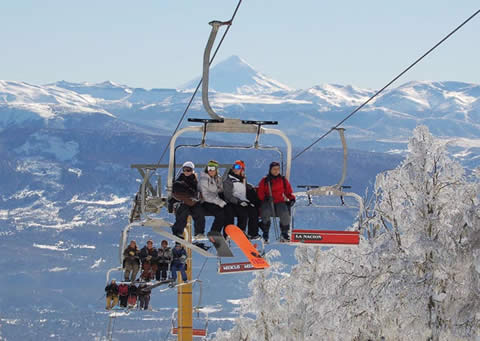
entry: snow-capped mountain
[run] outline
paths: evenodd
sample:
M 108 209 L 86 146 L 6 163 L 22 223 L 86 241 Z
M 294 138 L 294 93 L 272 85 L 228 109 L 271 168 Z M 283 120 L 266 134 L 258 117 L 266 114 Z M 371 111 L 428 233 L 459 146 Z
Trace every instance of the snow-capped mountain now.
M 225 60 L 220 62 L 211 68 L 209 76 L 209 90 L 218 92 L 254 95 L 259 94 L 268 94 L 276 92 L 288 92 L 293 90 L 288 86 L 266 76 L 256 70 L 244 60 L 239 57 L 234 55 Z M 198 77 L 178 87 L 179 89 L 190 90 L 194 90 L 198 84 L 200 77 Z

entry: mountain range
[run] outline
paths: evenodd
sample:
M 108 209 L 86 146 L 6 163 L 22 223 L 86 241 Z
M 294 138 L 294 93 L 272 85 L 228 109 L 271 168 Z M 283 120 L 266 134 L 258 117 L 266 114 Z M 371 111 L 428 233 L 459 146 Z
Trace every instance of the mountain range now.
M 118 131 L 144 131 L 167 136 L 174 129 L 190 98 L 199 78 L 195 78 L 177 89 L 151 89 L 135 88 L 107 81 L 100 84 L 60 82 L 44 85 L 33 85 L 21 82 L 0 81 L 0 128 L 27 121 L 59 128 L 79 125 L 95 129 L 105 126 Z M 357 148 L 370 151 L 395 152 L 403 149 L 412 129 L 419 124 L 427 125 L 434 135 L 441 137 L 459 150 L 458 156 L 476 154 L 480 145 L 480 85 L 453 81 L 437 82 L 417 81 L 406 83 L 386 91 L 342 125 L 347 131 L 347 137 Z M 209 99 L 214 110 L 223 116 L 247 119 L 279 121 L 279 128 L 284 130 L 298 147 L 307 145 L 340 121 L 348 114 L 374 94 L 375 90 L 363 89 L 348 85 L 326 84 L 313 86 L 308 89 L 296 90 L 264 75 L 237 56 L 233 56 L 211 68 Z M 196 96 L 186 117 L 207 117 L 202 105 L 200 96 Z M 339 145 L 338 139 L 326 139 L 318 147 Z M 467 158 L 471 166 L 476 164 Z

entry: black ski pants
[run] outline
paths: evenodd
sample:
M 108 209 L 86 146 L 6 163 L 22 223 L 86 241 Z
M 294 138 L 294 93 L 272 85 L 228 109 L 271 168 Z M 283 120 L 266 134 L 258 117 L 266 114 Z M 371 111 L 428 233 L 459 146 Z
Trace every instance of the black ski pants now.
M 193 218 L 194 224 L 194 234 L 205 233 L 205 213 L 201 204 L 197 204 L 193 206 L 189 206 L 182 203 L 176 211 L 176 218 L 175 222 L 172 227 L 172 231 L 175 235 L 182 236 L 185 227 L 187 223 L 187 219 L 190 214 Z
M 241 206 L 241 205 L 230 203 L 226 205 L 225 210 L 225 226 L 230 224 L 234 224 L 234 220 L 236 216 L 237 218 L 237 225 L 241 230 L 245 232 L 247 224 L 248 218 L 248 206 L 246 207 Z
M 237 204 L 231 204 L 231 203 L 226 206 L 226 220 L 225 225 L 234 224 L 234 218 L 237 217 L 237 225 L 242 231 L 246 232 L 247 222 L 248 220 L 248 236 L 257 236 L 259 228 L 258 225 L 258 210 L 256 207 L 249 205 L 245 207 Z
M 139 295 L 138 298 L 139 296 L 140 305 L 140 309 L 147 310 L 149 306 L 150 296 L 149 294 L 145 295 Z
M 205 215 L 206 216 L 214 216 L 214 220 L 212 224 L 211 231 L 220 233 L 225 224 L 225 215 L 224 208 L 212 203 L 205 202 L 202 204 Z
M 158 267 L 156 273 L 156 280 L 163 280 L 167 279 L 167 272 L 169 268 L 169 264 L 167 263 L 158 263 Z

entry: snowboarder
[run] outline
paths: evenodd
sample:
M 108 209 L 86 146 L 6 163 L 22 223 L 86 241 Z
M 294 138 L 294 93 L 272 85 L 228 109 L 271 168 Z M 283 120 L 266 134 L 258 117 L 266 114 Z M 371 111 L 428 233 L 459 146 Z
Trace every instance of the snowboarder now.
M 280 241 L 289 241 L 290 215 L 290 208 L 295 202 L 295 198 L 290 183 L 285 177 L 280 174 L 280 164 L 277 162 L 271 162 L 268 175 L 261 180 L 258 186 L 258 196 L 261 202 L 261 212 L 263 236 L 266 242 L 268 242 L 268 238 L 271 218 L 280 217 L 280 226 L 281 236 Z
M 161 244 L 161 248 L 158 249 L 157 267 L 156 276 L 156 280 L 166 280 L 167 278 L 167 274 L 169 270 L 172 259 L 172 251 L 168 244 L 167 240 L 162 240 Z
M 198 189 L 198 182 L 197 175 L 194 170 L 195 166 L 193 162 L 187 160 L 182 167 L 182 172 L 173 184 L 172 189 L 172 195 L 173 199 L 179 202 L 175 211 L 175 222 L 172 227 L 172 233 L 183 239 L 183 232 L 186 225 L 188 216 L 192 216 L 194 223 L 194 235 L 198 238 L 204 237 L 205 229 L 205 214 L 200 201 L 200 193 Z
M 106 297 L 106 309 L 109 310 L 113 308 L 113 307 L 117 305 L 119 297 L 118 296 L 118 290 L 119 292 L 118 286 L 115 279 L 112 279 L 110 284 L 109 284 L 105 287 Z
M 220 234 L 222 229 L 224 226 L 225 218 L 224 209 L 226 202 L 221 197 L 223 194 L 223 183 L 221 178 L 218 174 L 219 163 L 214 160 L 210 160 L 207 165 L 203 173 L 201 173 L 199 183 L 199 188 L 204 201 L 202 205 L 206 215 L 210 215 L 215 217 L 210 231 L 207 235 L 214 234 Z
M 237 160 L 225 177 L 223 183 L 225 200 L 227 203 L 225 225 L 232 224 L 234 223 L 234 218 L 237 217 L 237 226 L 246 234 L 247 220 L 249 223 L 249 230 L 250 238 L 257 239 L 258 237 L 258 212 L 253 202 L 250 202 L 247 196 L 247 185 L 245 174 L 245 164 L 242 160 Z
M 123 263 L 124 273 L 124 277 L 125 281 L 131 281 L 131 282 L 135 281 L 139 268 L 140 264 L 139 251 L 136 243 L 133 239 L 123 253 L 124 257 Z M 130 276 L 131 273 L 131 278 Z
M 139 309 L 142 310 L 147 310 L 149 306 L 150 299 L 151 289 L 147 284 L 143 283 L 144 284 L 140 284 L 137 291 L 138 295 L 139 303 Z
M 176 242 L 173 251 L 172 249 L 173 258 L 171 266 L 172 277 L 173 281 L 169 285 L 174 287 L 177 277 L 177 271 L 181 272 L 182 279 L 184 282 L 188 281 L 186 271 L 186 264 L 187 254 L 184 247 L 180 243 Z
M 153 240 L 148 240 L 145 246 L 141 249 L 140 254 L 140 260 L 141 258 L 143 272 L 142 272 L 141 276 L 145 281 L 149 281 L 154 278 L 157 270 L 157 260 L 158 254 L 157 249 L 153 245 Z

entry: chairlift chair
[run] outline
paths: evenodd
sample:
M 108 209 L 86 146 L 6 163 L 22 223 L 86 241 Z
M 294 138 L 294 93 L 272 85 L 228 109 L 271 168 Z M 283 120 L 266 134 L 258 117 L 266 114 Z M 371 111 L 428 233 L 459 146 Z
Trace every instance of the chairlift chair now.
M 300 185 L 297 187 L 306 189 L 306 192 L 294 193 L 298 196 L 307 196 L 307 207 L 315 208 L 332 208 L 331 206 L 319 205 L 313 203 L 313 197 L 329 197 L 334 196 L 339 197 L 341 204 L 338 208 L 355 208 L 355 206 L 345 205 L 344 197 L 352 197 L 358 202 L 358 218 L 360 219 L 359 226 L 361 226 L 361 220 L 364 209 L 363 199 L 356 193 L 343 191 L 351 186 L 344 186 L 343 183 L 346 177 L 347 161 L 347 147 L 344 132 L 345 128 L 334 128 L 339 134 L 342 143 L 343 151 L 343 165 L 341 178 L 337 184 L 329 186 L 307 185 Z M 287 244 L 294 245 L 307 245 L 328 246 L 339 245 L 343 246 L 354 245 L 358 245 L 360 238 L 360 231 L 330 230 L 304 229 L 295 229 L 294 220 L 296 207 L 292 207 L 291 220 L 290 240 Z
M 194 321 L 194 325 L 192 328 L 192 337 L 203 340 L 207 340 L 208 330 L 208 313 L 200 307 L 194 307 L 193 311 L 196 315 L 196 319 Z M 179 334 L 179 328 L 177 327 L 178 323 L 176 323 L 177 319 L 177 310 L 172 311 L 171 321 L 172 323 L 171 334 L 175 336 Z

